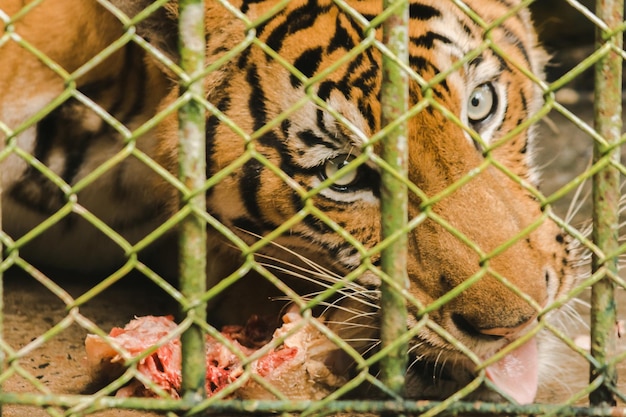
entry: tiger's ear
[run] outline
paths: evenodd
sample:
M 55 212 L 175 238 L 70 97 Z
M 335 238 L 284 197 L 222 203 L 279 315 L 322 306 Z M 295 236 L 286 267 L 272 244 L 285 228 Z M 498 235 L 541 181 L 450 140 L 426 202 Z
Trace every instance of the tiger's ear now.
M 137 33 L 170 58 L 176 62 L 178 61 L 178 30 L 177 26 L 178 2 L 171 0 L 137 24 Z M 109 0 L 109 2 L 118 8 L 131 18 L 135 17 L 139 13 L 154 2 L 154 0 Z

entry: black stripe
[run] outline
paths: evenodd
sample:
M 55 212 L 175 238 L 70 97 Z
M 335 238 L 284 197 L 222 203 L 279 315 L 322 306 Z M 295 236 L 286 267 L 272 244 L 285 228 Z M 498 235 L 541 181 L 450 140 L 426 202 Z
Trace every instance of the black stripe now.
M 58 107 L 38 123 L 36 127 L 36 143 L 33 152 L 33 156 L 38 160 L 45 163 L 53 146 L 56 137 L 59 129 L 57 119 L 60 111 Z M 33 167 L 28 169 L 34 169 Z
M 298 164 L 294 162 L 292 150 L 288 148 L 289 138 L 284 138 L 282 141 L 275 132 L 269 132 L 259 139 L 259 142 L 263 145 L 275 149 L 280 157 L 280 169 L 293 179 L 297 173 L 306 171 Z M 285 192 L 291 192 L 295 194 L 291 189 L 287 188 Z
M 232 220 L 232 224 L 235 228 L 243 230 L 254 234 L 263 235 L 267 232 L 273 229 L 272 227 L 266 228 L 262 227 L 260 223 L 256 219 L 252 219 L 248 217 L 240 216 Z
M 524 113 L 528 113 L 528 103 L 525 95 L 523 91 L 520 91 L 520 98 L 523 110 L 524 110 Z
M 356 44 L 345 27 L 344 26 L 344 22 L 346 19 L 341 20 L 341 15 L 336 17 L 335 28 L 335 32 L 327 47 L 327 53 L 330 54 L 342 48 L 348 51 L 354 48 Z M 363 39 L 363 36 L 361 28 L 355 25 L 351 19 L 347 19 L 348 23 L 351 23 L 351 29 L 355 32 L 359 34 L 360 40 Z
M 239 187 L 240 196 L 249 215 L 257 221 L 261 220 L 262 215 L 260 207 L 258 203 L 257 194 L 261 188 L 261 174 L 263 170 L 263 166 L 259 161 L 252 159 L 244 164 L 242 168 L 242 173 L 240 178 Z
M 250 59 L 251 52 L 252 48 L 248 48 L 241 52 L 237 61 L 236 67 L 240 69 L 246 68 Z
M 210 56 L 214 56 L 218 54 L 225 53 L 230 51 L 230 48 L 227 47 L 223 45 L 219 45 L 215 47 L 215 49 L 209 51 L 208 54 Z
M 283 134 L 283 138 L 286 140 L 290 139 L 289 138 L 289 131 L 291 127 L 291 123 L 289 119 L 286 119 L 281 122 L 281 133 Z
M 303 143 L 306 147 L 311 148 L 315 146 L 320 145 L 328 146 L 329 144 L 324 138 L 317 135 L 309 129 L 308 129 L 297 132 L 297 136 Z M 332 149 L 339 149 L 335 146 L 331 146 Z
M 11 187 L 4 192 L 15 201 L 40 213 L 46 214 L 50 214 L 59 209 L 65 201 L 65 197 L 61 190 L 44 175 L 38 170 L 29 164 L 21 176 Z M 61 113 L 60 108 L 57 108 L 40 121 L 36 126 L 36 131 L 35 146 L 33 150 L 33 156 L 39 161 L 45 164 L 53 148 L 60 128 L 64 125 L 59 123 L 58 119 Z
M 377 115 L 372 111 L 370 103 L 372 99 L 379 97 L 380 91 L 380 79 L 381 73 L 378 63 L 368 50 L 368 55 L 361 67 L 366 69 L 359 73 L 358 77 L 354 78 L 350 83 L 342 86 L 343 91 L 349 91 L 353 88 L 358 88 L 362 93 L 357 103 L 362 116 L 366 119 L 368 126 L 374 132 L 377 127 Z M 356 69 L 348 71 L 348 76 L 356 72 Z
M 514 2 L 512 2 L 504 0 L 498 0 L 498 2 L 510 8 L 514 7 L 517 4 Z
M 441 12 L 433 7 L 427 5 L 412 3 L 409 7 L 410 18 L 424 21 L 429 20 L 435 18 L 441 17 Z
M 124 62 L 122 66 L 122 72 L 116 75 L 115 79 L 103 79 L 80 87 L 80 91 L 97 103 L 104 102 L 113 96 L 114 100 L 111 104 L 106 105 L 107 112 L 112 115 L 120 122 L 127 125 L 134 119 L 136 115 L 140 114 L 144 111 L 145 105 L 147 76 L 144 60 L 145 53 L 136 46 L 130 45 L 124 49 Z
M 242 5 L 240 9 L 241 12 L 245 14 L 249 11 L 249 8 L 251 4 L 263 3 L 263 2 L 267 0 L 243 0 Z
M 267 38 L 266 44 L 276 52 L 280 52 L 284 40 L 289 35 L 294 34 L 301 30 L 312 27 L 317 17 L 327 12 L 331 7 L 321 7 L 316 0 L 309 0 L 307 3 L 295 9 L 286 15 L 284 21 L 277 26 Z M 259 37 L 266 26 L 257 28 Z
M 417 37 L 411 37 L 410 42 L 415 46 L 419 47 L 423 47 L 429 49 L 433 48 L 435 41 L 439 41 L 445 44 L 452 44 L 451 40 L 447 37 L 437 33 L 429 31 L 425 34 Z
M 459 19 L 457 19 L 458 24 L 461 26 L 464 31 L 469 37 L 473 38 L 475 37 L 474 32 L 474 31 L 466 22 Z
M 208 179 L 213 175 L 216 168 L 214 160 L 215 152 L 215 145 L 217 141 L 217 131 L 220 121 L 216 115 L 211 115 L 206 119 L 205 132 L 206 143 L 205 147 L 206 157 L 206 174 Z M 230 96 L 223 96 L 218 102 L 216 106 L 223 114 L 230 108 Z
M 507 36 L 509 36 L 518 41 L 512 42 L 512 46 L 517 48 L 520 52 L 524 58 L 524 59 L 529 65 L 531 64 L 531 60 L 528 52 L 524 45 L 521 41 L 519 37 L 514 34 L 513 32 L 508 29 L 506 25 L 502 25 L 503 28 L 507 34 Z
M 374 132 L 377 130 L 377 126 L 378 114 L 375 114 L 371 106 L 372 100 L 371 96 L 366 96 L 358 100 L 358 104 L 359 110 L 364 117 L 371 131 Z M 378 95 L 376 93 L 376 98 Z
M 305 50 L 294 62 L 294 66 L 307 77 L 312 77 L 318 69 L 322 59 L 323 49 L 318 46 L 318 47 Z M 290 78 L 291 87 L 298 88 L 301 84 L 300 80 L 291 73 Z
M 432 63 L 425 58 L 421 56 L 414 55 L 410 55 L 409 59 L 409 63 L 411 67 L 416 73 L 420 74 L 424 74 L 426 71 L 431 70 L 436 74 L 440 72 Z
M 250 96 L 249 98 L 248 107 L 254 120 L 253 129 L 257 130 L 263 127 L 266 123 L 267 119 L 266 98 L 263 90 L 261 86 L 261 81 L 256 64 L 252 64 L 247 68 L 246 79 L 250 86 Z
M 468 65 L 471 68 L 477 68 L 483 61 L 484 63 L 484 59 L 482 55 L 479 55 L 469 62 Z
M 331 81 L 324 81 L 319 85 L 317 93 L 318 97 L 324 101 L 328 101 L 333 90 L 336 89 L 336 84 Z M 330 132 L 325 128 L 324 119 L 325 111 L 321 108 L 317 110 L 316 117 L 316 122 L 322 133 L 331 138 Z
M 318 233 L 322 234 L 327 233 L 332 233 L 332 230 L 322 221 L 316 217 L 311 215 L 307 215 L 303 220 L 303 224 L 312 231 Z M 317 243 L 328 250 L 330 248 L 321 242 Z M 311 238 L 306 235 L 303 235 L 304 239 L 311 240 Z
M 528 138 L 526 137 L 524 144 L 521 150 L 520 151 L 521 154 L 526 154 L 528 150 Z
M 433 72 L 434 75 L 441 73 L 438 67 L 437 67 L 425 58 L 421 56 L 410 55 L 409 62 L 414 71 L 419 74 L 423 75 L 429 70 Z M 450 93 L 450 89 L 447 81 L 443 79 L 431 89 L 437 98 L 444 99 L 445 95 Z
M 85 161 L 85 156 L 94 139 L 104 133 L 99 131 L 95 134 L 88 132 L 83 132 L 71 138 L 72 140 L 72 146 L 68 146 L 64 147 L 65 159 L 65 165 L 61 176 L 68 184 L 72 184 L 81 167 L 82 167 Z M 110 133 L 113 135 L 116 133 L 112 132 Z M 104 128 L 99 130 L 104 131 Z
M 363 53 L 357 56 L 352 60 L 346 72 L 346 76 L 338 84 L 339 89 L 347 93 L 345 97 L 350 98 L 349 91 L 355 88 L 361 90 L 364 97 L 374 93 L 378 95 L 378 91 L 374 90 L 378 88 L 378 82 L 380 75 L 380 68 L 378 62 L 369 49 Z
M 375 14 L 362 13 L 362 16 L 366 19 L 371 22 L 373 20 L 378 16 Z
M 258 139 L 258 143 L 266 147 L 275 149 L 280 158 L 279 165 L 282 171 L 292 178 L 294 177 L 295 173 L 299 168 L 299 165 L 294 164 L 291 151 L 287 146 L 286 141 L 281 140 L 276 133 L 272 131 L 267 133 Z
M 329 243 L 321 239 L 316 239 L 315 243 L 321 251 L 328 253 L 329 259 L 331 259 L 335 262 L 341 263 L 340 251 L 348 249 L 353 246 L 344 240 L 340 241 L 339 244 Z M 334 233 L 325 223 L 310 214 L 303 219 L 303 223 L 307 228 L 316 233 L 323 235 Z M 300 233 L 297 232 L 292 234 L 297 236 L 306 241 L 311 241 L 310 234 Z M 341 266 L 347 267 L 346 263 Z

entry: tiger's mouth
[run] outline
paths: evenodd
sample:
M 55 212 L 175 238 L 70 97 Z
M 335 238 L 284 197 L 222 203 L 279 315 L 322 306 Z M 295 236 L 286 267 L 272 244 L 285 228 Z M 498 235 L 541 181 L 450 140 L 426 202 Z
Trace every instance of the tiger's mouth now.
M 534 337 L 520 346 L 513 350 L 501 359 L 486 368 L 486 376 L 490 380 L 503 392 L 520 404 L 528 404 L 533 402 L 536 396 L 538 388 L 539 368 L 537 342 Z
M 500 401 L 510 398 L 519 404 L 528 404 L 533 402 L 538 391 L 539 367 L 537 341 L 533 338 L 509 352 L 505 356 L 485 367 L 485 376 L 496 389 L 492 389 L 484 383 L 466 397 L 467 400 Z M 444 359 L 437 353 L 434 359 L 414 359 L 407 375 L 407 396 L 411 397 L 438 400 L 446 398 L 463 388 L 479 377 L 479 371 L 474 362 L 463 356 L 462 358 L 455 357 Z M 486 355 L 483 360 L 488 361 L 492 355 Z M 499 350 L 507 349 L 509 343 Z

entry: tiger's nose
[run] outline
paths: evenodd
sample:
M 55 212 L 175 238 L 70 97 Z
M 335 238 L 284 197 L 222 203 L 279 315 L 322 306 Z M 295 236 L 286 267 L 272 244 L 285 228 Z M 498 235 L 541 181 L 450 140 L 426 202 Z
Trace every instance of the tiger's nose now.
M 504 325 L 505 326 L 494 326 L 476 321 L 461 314 L 452 314 L 452 320 L 457 328 L 463 332 L 471 336 L 486 336 L 498 339 L 510 337 L 520 333 L 535 321 L 537 316 L 536 314 L 519 317 L 517 322 Z

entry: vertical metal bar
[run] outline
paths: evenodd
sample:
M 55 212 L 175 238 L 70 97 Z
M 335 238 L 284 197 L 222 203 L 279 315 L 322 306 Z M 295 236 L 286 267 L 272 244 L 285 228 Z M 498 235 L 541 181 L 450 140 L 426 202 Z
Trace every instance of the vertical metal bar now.
M 399 394 L 403 392 L 407 361 L 407 344 L 398 342 L 406 331 L 407 317 L 406 301 L 402 295 L 393 285 L 383 282 L 381 289 L 381 312 L 382 316 L 381 341 L 383 349 L 390 348 L 389 352 L 381 362 L 381 381 L 393 391 Z M 408 111 L 408 76 L 391 57 L 382 56 L 383 79 L 381 97 L 383 128 L 396 120 Z M 406 183 L 384 169 L 382 175 L 381 199 L 382 215 L 382 237 L 386 238 L 406 227 L 408 215 L 408 196 Z M 384 0 L 384 8 L 394 10 L 383 24 L 383 42 L 399 61 L 408 62 L 408 35 L 409 7 L 407 0 Z M 408 174 L 408 126 L 404 122 L 388 132 L 383 141 L 382 148 L 382 157 L 401 177 L 406 178 Z M 406 265 L 407 235 L 403 235 L 382 251 L 381 267 L 399 288 L 406 288 L 408 284 Z
M 609 386 L 615 386 L 617 379 L 616 367 L 608 363 L 616 350 L 616 335 L 615 328 L 617 315 L 614 295 L 615 284 L 610 275 L 617 275 L 618 267 L 617 256 L 605 259 L 594 256 L 592 266 L 594 272 L 605 267 L 608 274 L 593 286 L 591 300 L 591 353 L 602 366 L 590 370 L 591 381 L 601 376 L 603 383 L 590 396 L 590 402 L 595 405 L 605 404 L 616 405 L 615 397 Z M 611 51 L 596 64 L 595 73 L 595 104 L 594 108 L 595 128 L 606 141 L 608 147 L 596 142 L 594 146 L 594 161 L 607 157 L 618 163 L 620 159 L 619 143 L 622 126 L 621 114 L 622 88 L 622 59 L 618 53 Z M 593 176 L 593 201 L 594 205 L 593 222 L 593 240 L 604 254 L 614 254 L 618 247 L 619 209 L 619 171 L 611 164 Z M 618 27 L 623 21 L 624 0 L 598 0 L 596 4 L 596 14 L 610 29 Z M 618 49 L 622 48 L 622 33 L 615 34 L 609 39 L 605 39 L 606 33 L 597 28 L 596 39 L 596 48 L 609 41 Z
M 182 313 L 196 320 L 206 320 L 206 304 L 199 301 L 206 288 L 206 224 L 198 213 L 206 211 L 206 202 L 204 193 L 198 193 L 189 198 L 181 197 L 181 204 L 189 205 L 193 210 L 180 225 L 180 284 L 182 292 L 195 306 Z M 181 58 L 181 66 L 192 82 L 181 80 L 181 94 L 204 97 L 203 79 L 199 76 L 204 68 L 205 56 L 205 8 L 203 0 L 179 0 L 179 46 Z M 179 110 L 179 177 L 191 193 L 202 188 L 206 179 L 205 140 L 205 109 L 197 100 L 191 99 Z M 182 384 L 183 398 L 191 402 L 196 402 L 205 397 L 206 360 L 205 351 L 205 337 L 200 325 L 193 324 L 181 337 L 182 349 Z
M 4 339 L 4 311 L 5 313 L 4 304 L 4 276 L 3 269 L 0 267 L 0 339 Z M 0 181 L 0 231 L 3 231 L 2 214 L 2 199 L 3 191 L 1 178 Z M 5 360 L 6 356 L 4 350 L 0 348 L 0 372 L 4 372 L 5 368 Z M 5 140 L 4 135 L 0 134 L 0 152 L 5 148 Z M 0 264 L 3 260 L 4 250 L 4 246 L 0 240 Z M 2 409 L 2 403 L 0 400 L 0 416 L 3 416 Z M 0 386 L 0 394 L 3 390 L 1 384 Z

